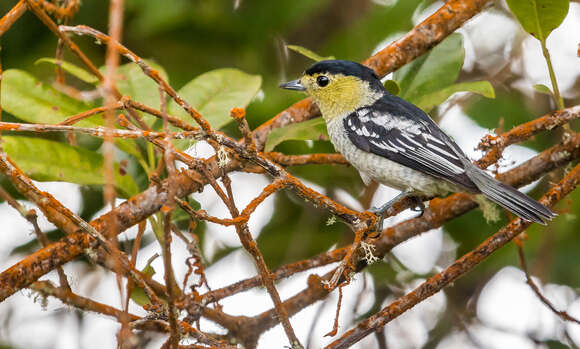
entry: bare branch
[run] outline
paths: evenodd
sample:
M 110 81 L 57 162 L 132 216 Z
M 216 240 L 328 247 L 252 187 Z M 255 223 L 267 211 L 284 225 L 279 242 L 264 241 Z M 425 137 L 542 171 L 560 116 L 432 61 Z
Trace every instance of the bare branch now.
M 0 19 L 0 37 L 26 12 L 27 8 L 26 1 L 24 0 L 19 0 L 19 2 L 8 12 Z
M 159 132 L 136 129 L 127 130 L 123 129 L 118 129 L 98 126 L 93 128 L 82 127 L 62 125 L 38 124 L 13 123 L 9 122 L 0 122 L 0 131 L 7 131 L 22 132 L 26 131 L 42 133 L 47 132 L 74 132 L 86 134 L 101 138 L 109 137 L 122 138 L 141 138 L 164 139 L 168 137 L 172 139 L 197 139 L 199 136 L 199 131 L 165 132 Z
M 473 250 L 460 258 L 446 269 L 430 278 L 411 292 L 399 298 L 377 313 L 360 323 L 354 328 L 343 334 L 340 338 L 328 345 L 327 349 L 334 349 L 347 348 L 359 341 L 366 336 L 380 329 L 389 322 L 417 304 L 436 293 L 469 271 L 491 254 L 508 243 L 532 223 L 516 218 Z M 550 208 L 575 189 L 580 183 L 580 165 L 576 165 L 564 179 L 550 189 L 539 201 Z
M 520 264 L 525 274 L 526 278 L 526 282 L 542 303 L 551 310 L 554 314 L 562 319 L 562 320 L 580 324 L 580 321 L 570 315 L 565 311 L 557 310 L 550 300 L 543 295 L 539 288 L 535 283 L 529 273 L 526 262 L 522 244 L 521 242 L 519 243 L 516 242 Z

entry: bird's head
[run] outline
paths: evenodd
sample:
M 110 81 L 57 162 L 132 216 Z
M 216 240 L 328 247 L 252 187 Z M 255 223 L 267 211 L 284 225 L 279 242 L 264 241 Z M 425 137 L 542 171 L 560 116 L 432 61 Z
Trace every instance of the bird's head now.
M 323 117 L 328 121 L 336 117 L 350 113 L 358 108 L 370 105 L 385 93 L 379 78 L 373 70 L 365 66 L 355 62 L 343 60 L 324 60 L 316 63 L 306 70 L 301 78 L 280 85 L 281 88 L 292 90 L 304 91 L 311 96 L 320 109 Z

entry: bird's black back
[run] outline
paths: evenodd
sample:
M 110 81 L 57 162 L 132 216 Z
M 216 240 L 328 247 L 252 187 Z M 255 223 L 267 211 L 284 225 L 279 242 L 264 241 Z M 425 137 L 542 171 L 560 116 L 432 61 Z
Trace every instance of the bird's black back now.
M 465 168 L 469 160 L 459 147 L 420 109 L 412 104 L 398 97 L 386 94 L 370 106 L 361 108 L 345 117 L 343 124 L 348 137 L 359 149 L 381 156 L 418 171 L 444 180 L 461 187 L 470 192 L 479 192 L 479 190 L 466 173 Z

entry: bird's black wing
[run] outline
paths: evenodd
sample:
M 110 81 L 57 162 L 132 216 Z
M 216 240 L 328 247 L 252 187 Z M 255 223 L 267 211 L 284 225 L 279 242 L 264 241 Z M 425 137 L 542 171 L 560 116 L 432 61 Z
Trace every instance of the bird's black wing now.
M 360 149 L 381 156 L 405 166 L 413 169 L 464 187 L 474 192 L 480 192 L 472 181 L 466 174 L 464 162 L 469 161 L 457 145 L 421 110 L 412 104 L 395 96 L 387 95 L 368 107 L 360 108 L 343 119 L 344 127 L 350 140 Z

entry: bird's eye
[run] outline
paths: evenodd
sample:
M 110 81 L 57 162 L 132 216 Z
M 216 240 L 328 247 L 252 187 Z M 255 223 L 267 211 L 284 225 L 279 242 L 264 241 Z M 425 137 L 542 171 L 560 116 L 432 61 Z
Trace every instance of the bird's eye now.
M 329 83 L 330 82 L 329 78 L 323 75 L 319 76 L 318 76 L 316 80 L 318 85 L 318 86 L 323 87 L 327 86 Z

